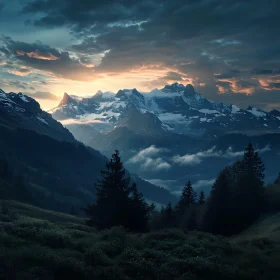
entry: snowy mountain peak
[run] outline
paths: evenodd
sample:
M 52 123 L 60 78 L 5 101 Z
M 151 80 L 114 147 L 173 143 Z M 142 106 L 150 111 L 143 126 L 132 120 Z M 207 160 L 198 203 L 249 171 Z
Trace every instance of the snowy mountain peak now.
M 267 115 L 268 114 L 263 111 L 255 107 L 249 106 L 246 111 L 250 113 L 256 117 L 258 118 L 262 117 L 266 117 Z
M 161 90 L 166 91 L 180 92 L 184 90 L 185 90 L 186 87 L 182 84 L 180 84 L 176 82 L 176 83 L 169 85 L 167 85 Z
M 0 93 L 6 93 L 1 89 L 0 89 Z
M 193 86 L 194 85 L 188 84 L 186 86 L 177 82 L 170 85 L 166 85 L 162 90 L 162 91 L 173 92 L 184 92 L 184 94 L 197 94 Z
M 116 93 L 116 98 L 118 98 L 122 101 L 126 102 L 131 105 L 135 106 L 139 108 L 145 107 L 145 99 L 143 95 L 134 88 L 135 89 L 127 89 L 119 90 L 117 94 Z
M 95 95 L 96 96 L 102 96 L 103 94 L 104 93 L 100 90 L 98 90 Z
M 188 84 L 187 84 L 185 88 L 187 91 L 191 92 L 195 92 L 195 90 L 193 86 L 194 85 Z
M 106 100 L 110 100 L 114 99 L 116 95 L 112 92 L 108 91 L 107 92 L 103 92 L 100 90 L 99 89 L 93 97 L 93 98 L 97 99 Z
M 74 141 L 74 138 L 60 123 L 53 119 L 51 115 L 41 109 L 40 105 L 37 101 L 30 97 L 21 93 L 13 93 L 15 92 L 5 93 L 2 89 L 0 92 L 0 113 L 1 117 L 0 121 L 0 125 L 4 124 L 5 125 L 9 124 L 9 127 L 19 128 L 23 128 L 35 131 L 39 133 L 46 134 L 59 140 Z
M 200 136 L 205 134 L 210 135 L 214 131 L 221 134 L 232 131 L 257 131 L 271 129 L 269 130 L 278 132 L 280 128 L 280 117 L 275 113 L 267 113 L 254 107 L 249 107 L 245 110 L 241 109 L 234 105 L 220 104 L 210 101 L 200 94 L 196 92 L 193 86 L 189 84 L 185 86 L 176 82 L 161 89 L 155 89 L 147 93 L 141 93 L 134 88 L 118 90 L 117 94 L 99 91 L 92 97 L 78 99 L 65 94 L 61 103 L 58 107 L 51 111 L 53 115 L 57 120 L 78 119 L 82 122 L 90 122 L 97 130 L 101 129 L 103 132 L 113 130 L 118 127 L 133 123 L 137 130 L 137 122 L 143 124 L 142 134 L 144 127 L 148 131 L 152 122 L 156 123 L 159 128 L 172 133 Z M 148 113 L 153 115 L 152 121 L 148 120 L 146 116 Z
M 58 107 L 60 107 L 68 104 L 73 103 L 74 99 L 69 95 L 65 92 L 62 99 L 59 104 Z

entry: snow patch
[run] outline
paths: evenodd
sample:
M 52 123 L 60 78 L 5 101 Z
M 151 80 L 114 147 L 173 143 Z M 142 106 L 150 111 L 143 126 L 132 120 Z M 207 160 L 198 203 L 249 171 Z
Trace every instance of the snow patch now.
M 158 117 L 161 121 L 172 122 L 170 121 L 175 122 L 182 122 L 186 121 L 186 117 L 180 114 L 166 113 L 161 113 L 163 114 L 159 114 Z
M 220 112 L 216 110 L 202 109 L 199 110 L 200 113 L 209 114 L 220 114 Z
M 76 117 L 82 121 L 86 121 L 101 120 L 105 120 L 109 121 L 112 117 L 116 117 L 114 118 L 118 119 L 120 115 L 120 113 L 113 112 L 112 110 L 108 110 L 110 111 L 105 111 L 99 114 L 97 113 L 92 113 L 81 115 L 79 115 Z
M 24 95 L 20 94 L 19 94 L 19 98 L 20 97 L 22 101 L 26 102 L 30 102 Z
M 38 120 L 48 125 L 48 122 L 44 119 L 40 117 L 37 117 Z
M 267 114 L 266 113 L 261 111 L 254 107 L 252 109 L 248 110 L 246 110 L 255 116 L 259 118 L 260 117 L 266 117 Z
M 232 108 L 231 113 L 234 114 L 235 114 L 240 111 L 240 108 L 236 107 L 238 106 L 232 105 Z

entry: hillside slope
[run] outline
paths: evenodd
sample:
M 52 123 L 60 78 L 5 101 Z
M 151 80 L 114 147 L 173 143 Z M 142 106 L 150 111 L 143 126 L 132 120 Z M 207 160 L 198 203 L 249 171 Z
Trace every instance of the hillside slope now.
M 276 242 L 280 245 L 280 211 L 279 213 L 261 216 L 260 219 L 246 230 L 234 238 L 234 239 L 239 240 L 249 240 L 255 238 L 266 238 Z M 280 251 L 280 246 L 279 249 Z
M 9 162 L 10 167 L 19 175 L 23 176 L 25 182 L 34 196 L 34 199 L 39 201 L 41 206 L 62 211 L 69 211 L 72 205 L 79 209 L 86 206 L 89 203 L 93 203 L 95 199 L 95 193 L 94 184 L 99 178 L 101 169 L 103 169 L 108 159 L 96 150 L 89 148 L 78 142 L 73 143 L 57 140 L 48 136 L 32 131 L 23 129 L 10 129 L 0 126 L 0 158 L 6 158 Z M 134 180 L 137 181 L 139 190 L 143 192 L 144 196 L 148 199 L 159 203 L 166 204 L 170 201 L 175 203 L 176 197 L 172 195 L 166 190 L 151 184 L 133 175 Z
M 12 92 L 6 93 L 0 89 L 0 126 L 12 129 L 18 128 L 22 128 L 35 131 L 41 134 L 47 135 L 59 140 L 74 142 L 75 140 L 72 134 L 57 121 L 53 119 L 51 115 L 41 109 L 39 103 L 32 98 L 21 93 L 16 94 Z
M 232 242 L 226 238 L 200 232 L 190 232 L 186 234 L 182 231 L 172 229 L 144 234 L 130 234 L 120 227 L 99 232 L 83 224 L 81 219 L 73 216 L 45 210 L 28 205 L 12 201 L 0 201 L 0 279 L 15 279 L 20 280 L 33 279 L 56 280 L 60 279 L 99 280 L 132 280 L 155 279 L 168 280 L 172 279 L 227 280 L 268 280 L 274 280 L 279 279 L 280 272 L 279 263 L 279 255 L 275 254 L 277 248 L 273 242 L 254 239 L 244 242 Z

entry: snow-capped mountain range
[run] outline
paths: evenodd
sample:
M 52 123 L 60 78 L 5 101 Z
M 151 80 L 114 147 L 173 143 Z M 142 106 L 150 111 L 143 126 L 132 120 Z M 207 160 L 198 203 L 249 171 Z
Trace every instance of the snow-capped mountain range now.
M 70 142 L 75 141 L 73 135 L 49 114 L 41 109 L 39 103 L 32 98 L 21 93 L 16 94 L 12 92 L 7 93 L 0 89 L 0 125 L 5 126 L 9 128 L 22 128 L 36 131 L 42 134 L 46 134 L 50 136 L 59 140 L 70 141 Z
M 274 166 L 278 166 L 280 150 L 280 111 L 276 110 L 266 112 L 254 107 L 249 107 L 244 110 L 234 105 L 218 104 L 207 99 L 196 91 L 192 85 L 184 85 L 176 83 L 147 93 L 142 93 L 134 89 L 126 89 L 120 90 L 116 93 L 99 91 L 91 97 L 81 97 L 65 94 L 59 105 L 50 112 L 54 118 L 62 122 L 78 140 L 100 151 L 109 157 L 115 149 L 120 150 L 123 159 L 127 168 L 153 183 L 166 187 L 171 191 L 178 190 L 190 179 L 197 188 L 209 189 L 219 171 L 227 165 L 242 157 L 243 149 L 251 141 L 260 152 L 267 167 L 267 177 L 269 181 L 277 172 Z
M 59 120 L 66 124 L 89 124 L 97 130 L 105 132 L 128 124 L 124 120 L 130 112 L 144 118 L 151 115 L 163 131 L 199 137 L 221 135 L 231 131 L 247 133 L 254 132 L 280 132 L 280 112 L 275 110 L 268 113 L 254 107 L 249 107 L 245 110 L 241 109 L 234 105 L 217 104 L 207 99 L 195 91 L 193 86 L 189 84 L 185 86 L 181 84 L 175 83 L 176 84 L 168 85 L 161 89 L 155 89 L 148 93 L 141 93 L 135 89 L 129 90 L 128 89 L 120 90 L 115 94 L 111 92 L 104 92 L 98 91 L 94 96 L 82 98 L 65 93 L 63 99 L 57 107 L 50 111 L 55 119 Z
M 180 190 L 187 180 L 191 180 L 197 188 L 209 189 L 219 171 L 227 165 L 242 157 L 244 147 L 251 141 L 260 153 L 267 167 L 267 175 L 268 181 L 273 179 L 278 172 L 280 149 L 280 111 L 276 110 L 266 112 L 250 106 L 245 110 L 233 105 L 218 104 L 208 100 L 196 92 L 191 85 L 184 86 L 176 83 L 147 93 L 141 93 L 135 89 L 130 90 L 126 89 L 121 90 L 116 93 L 99 91 L 91 97 L 82 97 L 65 94 L 58 106 L 47 113 L 41 110 L 39 103 L 33 99 L 21 93 L 6 93 L 0 89 L 0 125 L 11 129 L 20 128 L 32 130 L 65 141 L 76 141 L 73 136 L 78 140 L 108 156 L 116 149 L 120 150 L 125 167 L 152 183 L 166 188 L 172 192 Z

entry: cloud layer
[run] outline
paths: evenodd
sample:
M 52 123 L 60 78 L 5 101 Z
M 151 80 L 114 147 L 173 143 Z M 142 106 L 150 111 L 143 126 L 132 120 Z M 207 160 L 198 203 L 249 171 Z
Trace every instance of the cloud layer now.
M 159 154 L 164 153 L 169 151 L 166 149 L 161 148 L 157 148 L 153 145 L 149 147 L 138 152 L 137 154 L 127 161 L 127 163 L 134 164 L 140 164 L 140 167 L 145 170 L 151 169 L 154 170 L 166 170 L 170 168 L 172 166 L 161 157 L 158 157 Z
M 41 70 L 59 77 L 65 78 L 73 80 L 92 80 L 94 76 L 93 75 L 93 67 L 88 67 L 82 64 L 77 58 L 71 57 L 69 52 L 61 51 L 44 44 L 38 41 L 34 43 L 26 43 L 18 41 L 15 41 L 9 37 L 2 37 L 2 41 L 4 42 L 4 46 L 0 48 L 0 52 L 5 55 L 6 59 L 11 62 L 16 62 L 20 65 L 23 65 L 33 69 Z
M 200 163 L 204 160 L 210 158 L 215 158 L 234 159 L 238 158 L 243 156 L 244 152 L 245 151 L 233 151 L 232 147 L 229 147 L 226 151 L 218 150 L 217 150 L 215 146 L 205 151 L 199 152 L 195 154 L 187 154 L 183 156 L 177 155 L 173 157 L 173 161 L 175 164 L 184 165 L 195 165 Z M 260 153 L 264 153 L 270 151 L 270 148 L 268 144 L 267 146 L 261 149 L 257 149 L 256 151 Z

